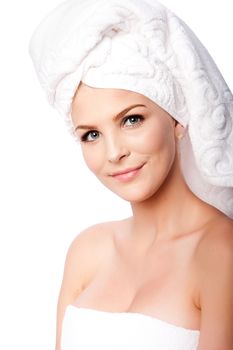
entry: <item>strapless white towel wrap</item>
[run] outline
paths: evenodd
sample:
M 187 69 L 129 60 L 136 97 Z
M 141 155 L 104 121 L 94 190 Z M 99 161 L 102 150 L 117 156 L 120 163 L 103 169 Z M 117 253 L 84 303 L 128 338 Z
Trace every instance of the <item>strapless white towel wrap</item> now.
M 138 313 L 116 312 L 108 312 L 83 308 L 78 308 L 70 304 L 66 310 L 63 323 L 61 346 L 61 350 L 153 350 L 197 350 L 200 332 L 197 330 L 192 330 L 176 326 L 153 317 Z

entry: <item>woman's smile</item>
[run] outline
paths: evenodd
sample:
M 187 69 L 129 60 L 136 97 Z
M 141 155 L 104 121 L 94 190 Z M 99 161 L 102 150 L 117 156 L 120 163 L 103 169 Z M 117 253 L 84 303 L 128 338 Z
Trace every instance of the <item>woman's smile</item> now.
M 143 167 L 146 164 L 144 163 L 138 167 L 124 170 L 114 173 L 109 176 L 111 176 L 116 179 L 123 182 L 127 182 L 131 180 L 137 176 L 140 172 L 140 171 Z

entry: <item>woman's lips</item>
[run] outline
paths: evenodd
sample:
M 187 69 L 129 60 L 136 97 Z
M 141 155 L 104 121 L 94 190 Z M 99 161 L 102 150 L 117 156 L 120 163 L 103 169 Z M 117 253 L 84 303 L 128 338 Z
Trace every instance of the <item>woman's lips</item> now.
M 136 176 L 140 171 L 144 164 L 136 168 L 124 170 L 125 171 L 115 173 L 111 175 L 113 177 L 121 181 L 125 182 L 130 180 Z

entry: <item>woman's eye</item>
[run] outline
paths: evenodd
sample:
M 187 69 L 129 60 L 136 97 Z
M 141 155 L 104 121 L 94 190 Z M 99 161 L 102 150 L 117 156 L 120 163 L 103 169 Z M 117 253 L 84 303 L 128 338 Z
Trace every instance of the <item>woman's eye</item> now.
M 145 119 L 140 115 L 133 115 L 126 117 L 124 120 L 124 125 L 128 126 L 132 126 L 137 125 L 143 121 L 141 120 Z
M 92 131 L 90 131 L 85 134 L 81 137 L 81 141 L 85 142 L 89 142 L 94 141 L 99 137 L 99 132 L 94 130 Z

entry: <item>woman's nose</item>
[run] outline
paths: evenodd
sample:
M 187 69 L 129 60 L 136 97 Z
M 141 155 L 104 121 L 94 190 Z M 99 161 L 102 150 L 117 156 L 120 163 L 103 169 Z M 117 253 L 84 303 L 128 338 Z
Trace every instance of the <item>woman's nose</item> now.
M 107 158 L 109 162 L 114 163 L 115 163 L 121 160 L 121 159 L 130 155 L 130 152 L 127 146 L 123 140 L 118 136 L 119 137 L 115 136 L 117 137 L 112 137 L 106 141 Z

